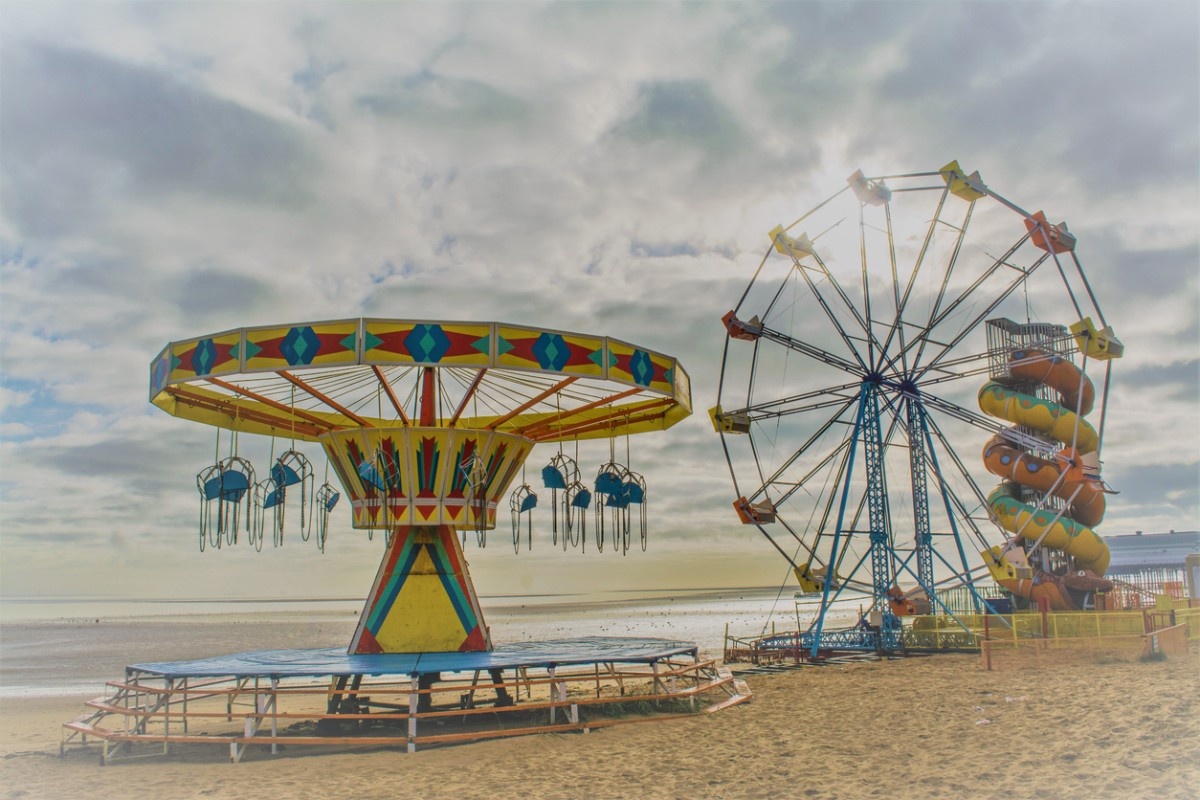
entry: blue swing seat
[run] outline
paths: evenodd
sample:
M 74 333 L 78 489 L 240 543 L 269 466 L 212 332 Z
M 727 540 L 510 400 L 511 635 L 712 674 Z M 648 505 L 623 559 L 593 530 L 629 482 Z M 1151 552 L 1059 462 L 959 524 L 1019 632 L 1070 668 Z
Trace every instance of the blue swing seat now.
M 372 463 L 364 461 L 357 468 L 357 472 L 360 478 L 367 486 L 381 491 L 385 489 L 385 482 L 383 476 L 377 467 Z
M 592 493 L 588 489 L 581 487 L 572 498 L 569 505 L 572 507 L 586 510 L 590 505 L 592 497 Z
M 567 488 L 566 481 L 561 471 L 553 465 L 548 465 L 542 468 L 542 479 L 545 487 L 557 490 Z
M 623 484 L 617 492 L 608 495 L 605 500 L 605 506 L 611 508 L 626 509 L 631 501 L 628 489 L 628 484 Z
M 268 493 L 262 505 L 262 509 L 269 509 L 278 505 L 283 501 L 284 495 L 280 490 L 276 489 Z
M 612 495 L 621 494 L 623 483 L 619 474 L 613 471 L 605 471 L 598 474 L 595 481 L 595 491 L 601 494 Z
M 294 485 L 301 482 L 301 477 L 293 468 L 284 464 L 278 462 L 271 468 L 271 478 L 277 486 L 285 486 Z
M 227 502 L 239 503 L 249 487 L 249 480 L 243 473 L 233 470 L 222 472 L 204 483 L 204 496 L 206 500 L 222 499 Z

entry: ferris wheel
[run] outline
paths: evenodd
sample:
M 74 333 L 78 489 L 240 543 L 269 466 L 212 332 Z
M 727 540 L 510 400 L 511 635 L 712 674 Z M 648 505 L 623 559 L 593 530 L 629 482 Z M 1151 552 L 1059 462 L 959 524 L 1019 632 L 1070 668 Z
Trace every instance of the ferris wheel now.
M 952 162 L 938 170 L 883 176 L 852 175 L 845 186 L 791 223 L 777 226 L 748 286 L 724 320 L 727 333 L 713 424 L 721 434 L 735 489 L 734 507 L 741 522 L 757 527 L 790 565 L 801 591 L 814 599 L 819 609 L 803 643 L 816 651 L 836 644 L 825 617 L 836 602 L 851 599 L 870 605 L 873 614 L 840 642 L 887 650 L 898 648 L 903 615 L 950 613 L 943 589 L 960 586 L 982 604 L 976 583 L 989 574 L 1019 599 L 1030 599 L 1029 586 L 1054 583 L 1087 567 L 1098 580 L 1108 561 L 1095 550 L 1097 514 L 1074 522 L 1082 500 L 1109 493 L 1098 473 L 1111 362 L 1122 350 L 1101 312 L 1066 225 L 1022 209 Z M 1081 606 L 1082 589 L 1060 586 L 1058 602 Z M 1087 375 L 1089 367 L 1103 376 L 1096 389 Z M 1086 409 L 1079 396 L 1085 383 L 1090 391 Z

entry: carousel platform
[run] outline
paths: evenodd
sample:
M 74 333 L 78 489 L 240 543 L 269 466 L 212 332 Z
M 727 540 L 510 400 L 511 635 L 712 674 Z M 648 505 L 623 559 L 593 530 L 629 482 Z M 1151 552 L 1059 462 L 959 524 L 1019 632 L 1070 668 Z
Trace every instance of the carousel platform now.
M 658 639 L 618 637 L 586 638 L 501 644 L 491 651 L 438 653 L 350 654 L 343 648 L 255 651 L 195 660 L 128 665 L 125 671 L 173 679 L 230 676 L 265 678 L 368 675 L 417 676 L 429 674 L 556 667 L 600 663 L 651 664 L 685 656 L 696 658 L 696 643 Z
M 587 732 L 619 723 L 670 718 L 721 710 L 751 699 L 749 688 L 714 661 L 701 657 L 695 643 L 651 638 L 597 637 L 504 644 L 491 651 L 396 654 L 350 654 L 339 648 L 256 651 L 185 661 L 140 663 L 127 666 L 124 680 L 108 682 L 106 695 L 88 702 L 89 713 L 65 724 L 60 751 L 64 756 L 99 744 L 101 763 L 134 756 L 168 755 L 179 746 L 227 746 L 235 764 L 250 751 L 277 753 L 281 745 L 325 747 L 393 747 L 412 752 L 421 747 L 545 732 Z

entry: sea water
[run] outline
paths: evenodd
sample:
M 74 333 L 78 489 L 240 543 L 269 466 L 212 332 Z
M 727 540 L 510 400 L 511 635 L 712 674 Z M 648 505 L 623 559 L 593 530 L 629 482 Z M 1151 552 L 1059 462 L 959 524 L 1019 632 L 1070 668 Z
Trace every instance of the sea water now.
M 363 601 L 355 598 L 258 600 L 169 600 L 54 598 L 0 599 L 0 697 L 103 693 L 105 682 L 122 678 L 126 665 L 209 657 L 253 650 L 343 647 L 350 641 Z M 703 654 L 720 657 L 726 634 L 745 638 L 806 627 L 809 621 L 802 603 L 799 611 L 790 592 L 774 588 L 743 588 L 484 597 L 480 601 L 495 643 L 607 636 L 650 637 L 695 642 Z

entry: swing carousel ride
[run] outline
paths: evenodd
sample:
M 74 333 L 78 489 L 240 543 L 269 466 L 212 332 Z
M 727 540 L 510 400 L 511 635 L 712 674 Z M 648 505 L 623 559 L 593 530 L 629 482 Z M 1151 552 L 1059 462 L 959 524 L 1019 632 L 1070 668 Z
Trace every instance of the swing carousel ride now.
M 835 651 L 893 652 L 906 647 L 904 617 L 933 614 L 964 627 L 957 615 L 1003 605 L 983 591 L 981 578 L 989 574 L 1016 605 L 1040 604 L 1056 611 L 1092 608 L 1097 593 L 1110 588 L 1107 547 L 1093 529 L 1103 518 L 1108 487 L 1100 477 L 1100 455 L 1112 362 L 1123 350 L 1105 321 L 1065 223 L 1051 224 L 1043 212 L 1025 211 L 952 162 L 938 170 L 886 176 L 851 175 L 845 186 L 787 226 L 778 225 L 751 281 L 724 321 L 727 332 L 717 404 L 709 413 L 723 442 L 737 498 L 733 506 L 742 523 L 756 527 L 788 563 L 800 589 L 797 603 L 812 608 L 811 623 L 784 644 L 816 656 Z M 833 629 L 854 605 L 870 607 L 852 627 Z M 982 445 L 984 473 L 956 447 Z M 976 480 L 986 472 L 1002 481 L 993 490 L 982 489 Z M 968 600 L 952 609 L 947 600 L 956 594 Z M 1104 375 L 1098 392 L 1088 372 Z
M 464 548 L 483 548 L 497 525 L 511 525 L 513 550 L 532 547 L 531 511 L 549 505 L 553 546 L 624 553 L 647 546 L 647 481 L 630 466 L 630 436 L 667 429 L 691 413 L 689 376 L 675 358 L 617 339 L 499 323 L 352 319 L 240 329 L 169 343 L 151 364 L 150 401 L 171 415 L 217 428 L 217 457 L 195 478 L 200 500 L 200 549 L 246 543 L 261 551 L 268 534 L 278 546 L 289 530 L 325 549 L 330 515 L 346 495 L 354 529 L 384 533 L 385 551 L 348 649 L 256 652 L 191 662 L 134 665 L 107 710 L 157 696 L 155 708 L 188 699 L 189 682 L 201 681 L 210 697 L 212 680 L 245 692 L 252 681 L 257 704 L 274 710 L 280 679 L 325 678 L 326 713 L 313 716 L 321 734 L 339 725 L 407 721 L 407 731 L 386 743 L 449 741 L 445 736 L 419 734 L 417 719 L 451 713 L 437 707 L 449 691 L 463 715 L 490 696 L 489 710 L 549 710 L 549 722 L 528 722 L 514 731 L 586 729 L 603 724 L 566 697 L 571 680 L 594 682 L 594 696 L 584 709 L 625 698 L 627 684 L 645 670 L 648 699 L 692 702 L 713 690 L 725 699 L 710 710 L 747 699 L 746 686 L 698 655 L 694 642 L 619 637 L 493 644 L 468 568 Z M 275 717 L 270 736 L 262 735 L 267 714 L 259 713 L 241 735 L 227 738 L 235 761 L 249 744 L 278 744 Z M 238 449 L 245 435 L 271 438 L 271 462 L 259 470 Z M 326 480 L 320 487 L 302 443 L 320 444 L 340 488 Z M 537 444 L 555 447 L 535 486 L 526 481 L 524 464 Z M 580 442 L 607 453 L 594 473 L 579 466 Z M 109 744 L 125 742 L 98 734 L 93 719 L 76 721 L 73 734 L 102 738 L 109 759 Z M 132 736 L 149 736 L 157 715 L 134 717 Z M 288 737 L 288 743 L 331 743 L 329 737 Z M 478 738 L 506 733 L 468 729 L 456 736 Z M 621 687 L 614 698 L 601 683 L 602 672 Z M 155 695 L 146 682 L 162 679 L 166 686 Z M 259 695 L 261 681 L 270 681 L 272 695 Z M 383 676 L 384 685 L 362 683 L 368 676 Z M 523 689 L 538 702 L 518 704 Z
M 532 548 L 532 512 L 548 493 L 554 545 L 587 549 L 589 515 L 593 548 L 627 551 L 635 534 L 643 551 L 647 545 L 645 479 L 628 464 L 630 435 L 668 428 L 691 413 L 688 375 L 674 359 L 619 340 L 496 323 L 478 324 L 362 319 L 236 330 L 168 345 L 152 365 L 151 401 L 168 413 L 215 427 L 229 432 L 230 454 L 198 473 L 201 548 L 236 543 L 241 536 L 260 550 L 268 529 L 281 545 L 286 520 L 297 517 L 299 534 L 324 550 L 329 516 L 342 494 L 327 481 L 314 491 L 313 467 L 294 442 L 319 442 L 349 502 L 355 528 L 386 533 L 386 552 L 349 651 L 356 653 L 488 650 L 492 647 L 462 552 L 472 542 L 482 549 L 501 512 L 502 498 L 519 474 L 521 484 L 507 496 L 513 549 Z M 289 443 L 260 480 L 252 464 L 236 452 L 239 436 L 253 433 Z M 587 484 L 577 462 L 581 440 L 605 440 L 609 456 Z M 558 445 L 558 451 L 540 471 L 541 487 L 526 482 L 523 464 L 536 444 Z M 626 461 L 617 460 L 617 440 L 624 440 Z

